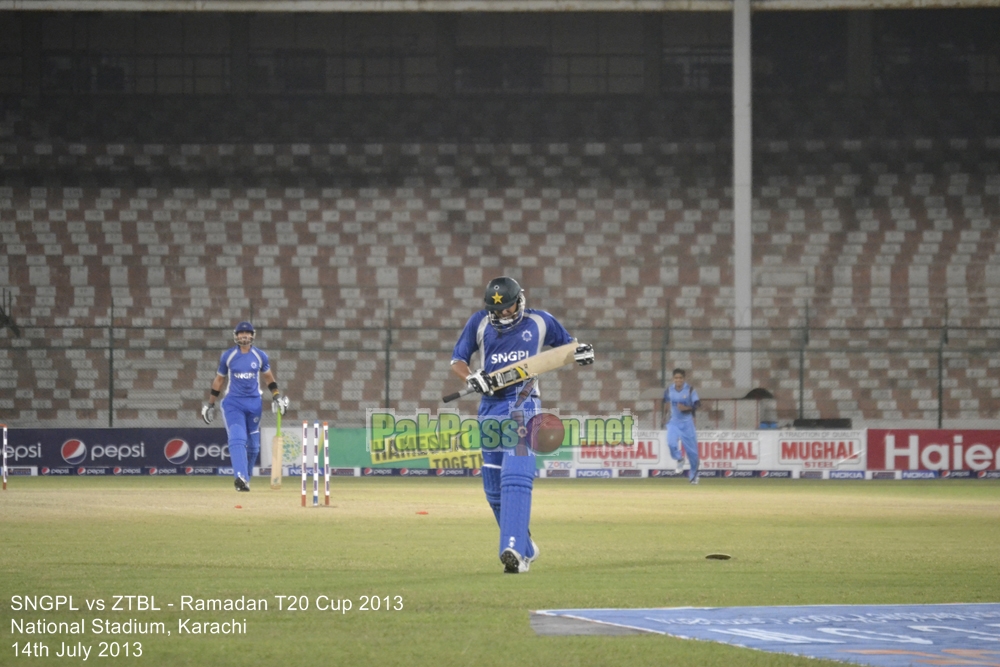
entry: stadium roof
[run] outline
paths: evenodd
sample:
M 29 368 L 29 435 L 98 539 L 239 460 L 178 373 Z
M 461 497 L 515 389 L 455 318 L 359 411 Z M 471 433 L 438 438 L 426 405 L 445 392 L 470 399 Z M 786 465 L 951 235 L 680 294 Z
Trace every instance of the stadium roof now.
M 445 12 L 580 12 L 732 11 L 733 0 L 0 0 L 0 11 L 93 11 L 146 12 L 150 11 L 201 12 L 418 12 L 422 11 Z M 751 0 L 752 10 L 855 10 L 1000 7 L 1000 0 Z

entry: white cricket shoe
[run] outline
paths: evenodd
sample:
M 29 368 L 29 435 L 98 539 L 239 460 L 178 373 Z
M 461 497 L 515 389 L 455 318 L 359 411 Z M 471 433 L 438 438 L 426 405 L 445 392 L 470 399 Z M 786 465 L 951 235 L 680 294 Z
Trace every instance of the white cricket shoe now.
M 505 567 L 505 573 L 514 574 L 528 572 L 530 564 L 529 560 L 523 558 L 518 552 L 511 548 L 507 548 L 501 553 L 500 558 Z
M 676 462 L 675 473 L 679 475 L 683 472 L 684 464 L 685 460 L 683 456 Z
M 529 535 L 529 540 L 531 544 L 532 550 L 532 556 L 525 559 L 529 564 L 535 561 L 538 557 L 540 552 L 537 544 Z

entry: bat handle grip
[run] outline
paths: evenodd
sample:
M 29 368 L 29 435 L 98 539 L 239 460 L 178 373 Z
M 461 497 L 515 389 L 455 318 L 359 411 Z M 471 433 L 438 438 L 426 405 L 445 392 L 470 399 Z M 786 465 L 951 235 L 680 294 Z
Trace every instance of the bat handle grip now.
M 446 403 L 450 402 L 468 394 L 472 393 L 473 389 L 467 388 L 457 392 L 442 397 L 442 402 Z

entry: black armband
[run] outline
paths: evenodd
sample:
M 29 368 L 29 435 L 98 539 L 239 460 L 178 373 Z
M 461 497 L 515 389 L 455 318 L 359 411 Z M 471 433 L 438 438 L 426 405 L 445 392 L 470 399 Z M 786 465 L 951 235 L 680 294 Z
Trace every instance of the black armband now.
M 210 392 L 211 396 L 216 397 L 218 397 L 220 395 L 220 391 L 215 389 L 211 389 Z

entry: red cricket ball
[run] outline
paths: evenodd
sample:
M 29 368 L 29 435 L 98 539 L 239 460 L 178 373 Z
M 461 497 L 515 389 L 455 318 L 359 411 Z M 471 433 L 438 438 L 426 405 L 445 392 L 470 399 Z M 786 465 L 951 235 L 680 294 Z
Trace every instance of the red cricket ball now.
M 563 423 L 556 415 L 544 412 L 534 415 L 529 421 L 527 427 L 527 441 L 530 448 L 537 453 L 543 454 L 553 452 L 561 446 L 565 435 L 565 429 Z

